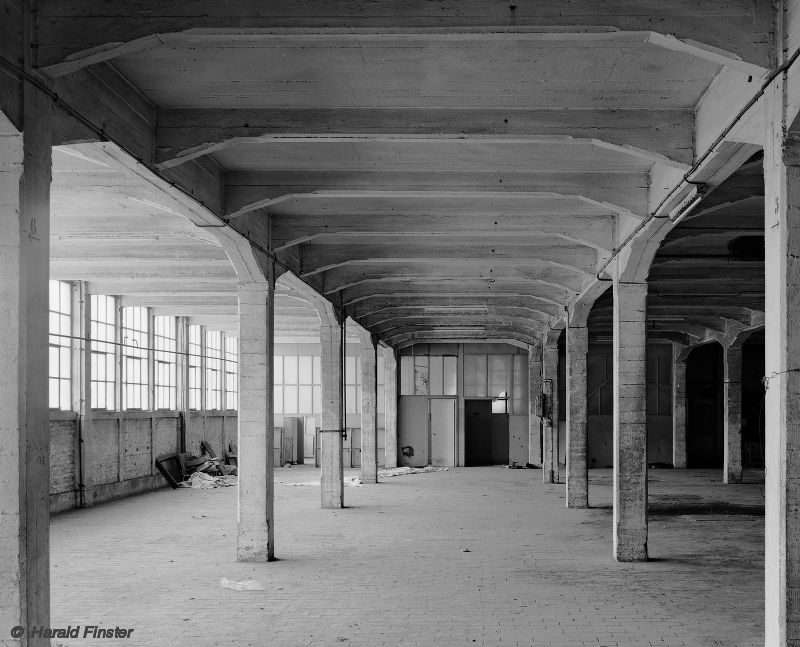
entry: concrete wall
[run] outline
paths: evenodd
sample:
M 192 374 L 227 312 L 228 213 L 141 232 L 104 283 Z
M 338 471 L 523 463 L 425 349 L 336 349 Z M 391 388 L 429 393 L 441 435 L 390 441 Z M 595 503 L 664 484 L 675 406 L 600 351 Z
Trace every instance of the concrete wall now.
M 59 512 L 80 506 L 80 474 L 82 469 L 84 476 L 84 503 L 88 505 L 165 487 L 166 482 L 155 467 L 154 460 L 159 454 L 178 451 L 180 439 L 180 420 L 177 412 L 128 412 L 120 413 L 95 411 L 92 424 L 83 429 L 83 452 L 79 451 L 78 417 L 73 413 L 51 412 L 50 419 L 51 446 L 50 455 L 50 512 Z M 200 455 L 200 440 L 206 440 L 219 455 L 237 438 L 237 412 L 192 412 L 186 428 L 186 451 Z

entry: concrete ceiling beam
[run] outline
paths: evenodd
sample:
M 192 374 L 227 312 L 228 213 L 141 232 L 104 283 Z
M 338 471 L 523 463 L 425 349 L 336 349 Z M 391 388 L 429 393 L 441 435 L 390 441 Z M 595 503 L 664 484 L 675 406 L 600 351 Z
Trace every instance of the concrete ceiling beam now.
M 371 108 L 160 108 L 157 114 L 156 162 L 163 167 L 168 167 L 242 143 L 265 144 L 278 141 L 327 141 L 335 137 L 350 141 L 399 140 L 416 138 L 465 139 L 503 138 L 509 142 L 546 137 L 566 137 L 595 140 L 653 160 L 671 160 L 679 164 L 691 164 L 693 153 L 693 112 L 686 110 L 636 110 L 614 109 L 580 110 L 556 109 L 512 109 Z
M 355 34 L 408 31 L 453 34 L 477 29 L 486 31 L 488 25 L 505 34 L 530 29 L 563 32 L 571 30 L 596 38 L 617 30 L 648 31 L 656 24 L 663 34 L 673 34 L 673 42 L 661 46 L 700 49 L 693 42 L 708 43 L 697 56 L 736 58 L 758 65 L 769 66 L 770 11 L 749 0 L 732 0 L 724 5 L 706 6 L 693 0 L 677 0 L 667 3 L 648 4 L 648 12 L 634 12 L 626 0 L 577 0 L 564 6 L 545 3 L 531 3 L 511 6 L 487 4 L 481 0 L 461 0 L 457 10 L 445 11 L 441 5 L 398 0 L 387 1 L 363 11 L 354 11 L 351 4 L 342 0 L 317 0 L 310 3 L 274 2 L 267 5 L 257 2 L 220 3 L 210 0 L 164 4 L 159 0 L 144 0 L 132 5 L 125 0 L 46 0 L 38 5 L 35 40 L 38 44 L 36 64 L 50 75 L 69 74 L 85 66 L 112 59 L 123 54 L 156 47 L 175 38 L 181 32 L 203 35 L 271 33 L 277 35 L 324 29 Z

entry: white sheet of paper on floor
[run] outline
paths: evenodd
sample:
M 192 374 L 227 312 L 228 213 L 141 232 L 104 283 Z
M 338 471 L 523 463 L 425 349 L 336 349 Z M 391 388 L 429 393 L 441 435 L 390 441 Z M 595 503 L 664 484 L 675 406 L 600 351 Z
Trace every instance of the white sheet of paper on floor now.
M 220 581 L 221 587 L 238 591 L 258 591 L 265 590 L 264 586 L 256 580 L 240 580 L 242 581 L 231 580 L 227 578 L 222 578 Z

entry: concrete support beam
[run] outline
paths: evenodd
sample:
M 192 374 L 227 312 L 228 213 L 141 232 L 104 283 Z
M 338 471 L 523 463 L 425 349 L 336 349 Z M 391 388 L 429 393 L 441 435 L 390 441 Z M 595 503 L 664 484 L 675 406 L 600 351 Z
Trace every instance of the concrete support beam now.
M 800 356 L 800 301 L 797 296 L 800 292 L 800 146 L 795 138 L 784 140 L 784 89 L 780 82 L 766 94 L 766 141 L 764 154 L 765 204 L 765 299 L 766 311 L 765 334 L 765 373 L 766 377 L 765 412 L 765 647 L 800 646 L 800 508 L 797 503 L 800 499 Z
M 566 499 L 568 508 L 588 508 L 588 428 L 587 405 L 587 372 L 588 326 L 576 327 L 568 326 L 566 330 L 567 365 L 567 387 L 566 391 L 567 403 Z
M 397 468 L 397 363 L 394 349 L 388 347 L 383 349 L 384 357 L 384 396 L 385 400 L 384 407 L 385 449 L 385 468 Z
M 8 638 L 10 627 L 50 626 L 49 507 L 49 462 L 50 440 L 48 412 L 48 273 L 50 209 L 52 104 L 41 93 L 26 91 L 24 99 L 24 133 L 21 137 L 0 112 L 0 259 L 0 364 L 4 368 L 0 377 L 0 447 L 4 468 L 0 476 L 0 574 L 3 584 L 0 594 L 0 626 L 4 627 L 2 643 L 12 645 L 50 645 L 47 638 Z
M 558 478 L 558 368 L 559 360 L 557 343 L 544 344 L 542 358 L 543 369 L 542 374 L 542 391 L 550 405 L 545 407 L 550 415 L 543 418 L 543 483 L 556 483 Z
M 613 548 L 615 560 L 625 562 L 647 560 L 648 523 L 647 518 L 647 463 L 646 394 L 646 313 L 647 283 L 628 283 L 614 280 L 613 327 L 614 397 L 613 431 L 614 437 L 613 510 Z
M 321 507 L 335 509 L 344 507 L 343 460 L 343 443 L 342 434 L 338 432 L 344 428 L 343 398 L 343 333 L 337 318 L 330 314 L 321 313 L 320 339 L 321 343 L 321 388 L 322 406 L 320 444 L 321 488 Z
M 542 356 L 541 345 L 530 345 L 528 349 L 528 423 L 529 427 L 528 462 L 532 465 L 540 467 L 543 465 L 542 431 L 542 419 L 538 405 L 542 392 Z
M 673 344 L 672 377 L 672 412 L 673 434 L 673 467 L 678 470 L 687 468 L 686 432 L 687 395 L 686 390 L 687 360 L 680 344 Z
M 240 284 L 238 291 L 240 328 L 239 351 L 240 408 L 238 417 L 239 483 L 238 541 L 237 560 L 242 561 L 272 561 L 274 557 L 274 405 L 273 400 L 274 332 L 274 277 L 270 275 L 264 283 Z
M 377 483 L 377 358 L 377 340 L 368 334 L 363 334 L 361 338 L 361 450 L 361 475 L 363 484 L 372 484 Z
M 732 344 L 724 348 L 724 387 L 723 391 L 724 407 L 724 454 L 723 479 L 725 483 L 741 483 L 742 477 L 742 445 L 741 441 L 742 423 L 742 349 L 741 344 Z

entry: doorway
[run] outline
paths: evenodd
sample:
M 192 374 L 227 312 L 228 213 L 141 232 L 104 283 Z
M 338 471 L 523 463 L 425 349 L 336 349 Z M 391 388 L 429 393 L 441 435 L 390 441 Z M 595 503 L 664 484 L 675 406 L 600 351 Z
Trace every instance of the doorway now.
M 430 439 L 431 443 L 430 462 L 432 466 L 455 466 L 456 399 L 452 398 L 430 398 Z
M 471 466 L 507 464 L 509 459 L 509 434 L 508 414 L 502 413 L 492 413 L 492 400 L 465 400 L 465 466 Z

